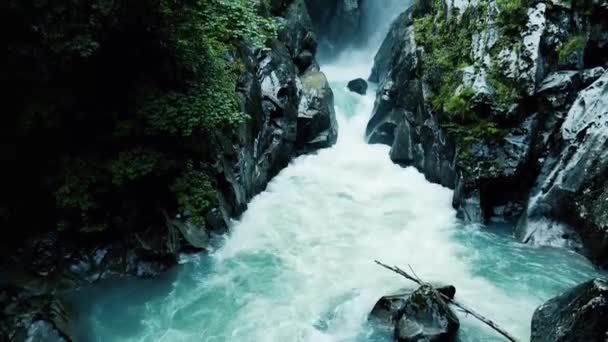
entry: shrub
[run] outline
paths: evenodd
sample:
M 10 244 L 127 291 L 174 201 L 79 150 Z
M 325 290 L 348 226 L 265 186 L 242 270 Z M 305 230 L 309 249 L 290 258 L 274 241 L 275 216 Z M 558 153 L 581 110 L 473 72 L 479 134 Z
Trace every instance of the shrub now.
M 497 4 L 499 11 L 497 19 L 497 23 L 505 36 L 512 38 L 518 38 L 520 33 L 526 25 L 528 18 L 527 14 L 528 4 L 529 6 L 528 0 L 497 0 Z
M 194 168 L 192 161 L 189 161 L 183 171 L 175 180 L 171 188 L 176 197 L 178 206 L 178 211 L 188 216 L 193 223 L 201 225 L 205 225 L 205 215 L 212 207 L 217 200 L 217 193 L 215 187 L 209 177 L 203 172 Z

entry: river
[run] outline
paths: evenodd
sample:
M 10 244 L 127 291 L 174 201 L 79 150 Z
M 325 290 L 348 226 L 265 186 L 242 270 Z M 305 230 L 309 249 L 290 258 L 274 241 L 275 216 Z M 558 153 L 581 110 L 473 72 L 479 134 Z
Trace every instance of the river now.
M 286 342 L 297 341 L 391 341 L 391 332 L 367 323 L 368 313 L 380 297 L 414 285 L 406 280 L 375 265 L 372 260 L 404 266 L 411 265 L 425 281 L 456 285 L 458 300 L 474 308 L 523 340 L 529 340 L 531 314 L 539 304 L 569 287 L 597 275 L 592 265 L 582 257 L 564 250 L 531 247 L 514 242 L 510 227 L 488 227 L 466 226 L 459 222 L 451 205 L 452 190 L 428 182 L 416 169 L 399 167 L 390 161 L 387 146 L 369 145 L 364 140 L 365 127 L 372 111 L 375 94 L 374 88 L 363 96 L 348 92 L 346 82 L 357 77 L 367 78 L 379 40 L 371 39 L 371 47 L 348 51 L 338 59 L 322 65 L 334 91 L 336 112 L 340 127 L 337 145 L 296 159 L 269 183 L 267 190 L 255 197 L 242 217 L 232 225 L 230 233 L 214 252 L 189 258 L 180 266 L 159 279 L 105 282 L 92 289 L 83 290 L 76 305 L 80 311 L 78 322 L 83 339 L 91 341 L 165 342 L 190 341 Z M 500 337 L 472 318 L 459 314 L 461 321 L 460 340 L 465 341 L 503 341 Z M 382 24 L 378 30 L 386 33 L 387 25 Z

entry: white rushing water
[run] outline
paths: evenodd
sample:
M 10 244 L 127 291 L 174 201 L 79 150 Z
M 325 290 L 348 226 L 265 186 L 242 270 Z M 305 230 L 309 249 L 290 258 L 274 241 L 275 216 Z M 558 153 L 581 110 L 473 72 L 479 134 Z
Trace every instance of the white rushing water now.
M 426 281 L 454 284 L 457 288 L 457 299 L 475 308 L 524 340 L 528 339 L 531 314 L 540 303 L 568 287 L 595 275 L 593 267 L 581 257 L 565 251 L 533 248 L 515 243 L 509 234 L 493 233 L 473 227 L 463 227 L 456 219 L 451 204 L 452 191 L 429 182 L 413 168 L 402 168 L 390 162 L 387 146 L 365 144 L 363 134 L 374 104 L 374 89 L 364 96 L 348 92 L 345 83 L 355 77 L 368 77 L 374 49 L 351 51 L 332 63 L 323 66 L 334 91 L 340 136 L 336 146 L 296 159 L 270 183 L 267 190 L 253 199 L 240 221 L 235 223 L 223 246 L 212 255 L 198 257 L 161 279 L 108 283 L 84 292 L 81 301 L 81 335 L 92 341 L 237 341 L 241 342 L 326 341 L 391 341 L 390 335 L 367 323 L 367 315 L 379 297 L 413 285 L 376 265 L 372 261 L 378 259 L 390 264 L 409 265 Z M 460 315 L 462 341 L 501 340 L 497 335 L 464 315 Z

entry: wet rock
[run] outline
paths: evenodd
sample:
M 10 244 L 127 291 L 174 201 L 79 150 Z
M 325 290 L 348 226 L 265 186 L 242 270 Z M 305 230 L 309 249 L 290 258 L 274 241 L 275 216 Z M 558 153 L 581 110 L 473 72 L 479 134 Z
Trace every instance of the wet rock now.
M 282 23 L 281 28 L 278 35 L 281 42 L 283 42 L 289 51 L 291 56 L 296 62 L 301 72 L 305 71 L 312 62 L 317 49 L 317 35 L 314 33 L 313 24 L 306 6 L 304 0 L 294 0 L 287 8 L 283 16 L 278 18 Z
M 415 40 L 411 8 L 402 14 L 395 20 L 376 57 L 370 81 L 380 81 L 373 112 L 366 131 L 368 142 L 383 143 L 391 145 L 391 159 L 402 166 L 416 166 L 430 181 L 454 188 L 456 175 L 454 165 L 454 146 L 447 138 L 441 127 L 436 113 L 431 110 L 430 105 L 429 92 L 425 91 L 426 85 L 419 75 L 420 59 L 418 48 Z
M 298 67 L 301 72 L 303 72 L 307 70 L 315 61 L 313 53 L 307 50 L 305 50 L 295 57 L 294 61 L 295 63 Z
M 307 5 L 317 31 L 321 33 L 327 40 L 338 47 L 342 47 L 350 43 L 359 31 L 361 24 L 361 0 L 306 0 Z
M 595 279 L 582 284 L 558 296 L 551 299 L 537 309 L 532 317 L 532 325 L 531 342 L 605 341 L 608 337 L 608 284 L 605 280 Z
M 361 11 L 360 0 L 339 0 L 337 5 L 331 27 L 331 36 L 333 41 L 345 41 L 354 38 L 360 27 L 361 23 Z
M 408 299 L 402 310 L 402 314 L 397 323 L 395 333 L 396 340 L 401 342 L 426 340 L 441 341 L 455 341 L 457 332 L 459 328 L 459 321 L 456 315 L 449 307 L 446 302 L 429 288 L 423 286 L 413 293 Z
M 23 289 L 6 286 L 0 289 L 0 304 L 2 308 L 0 311 L 0 337 L 4 341 L 10 341 L 21 342 L 30 341 L 53 342 L 65 342 L 72 341 L 69 320 L 70 322 L 70 314 L 66 309 L 64 305 L 52 295 L 37 295 Z
M 421 341 L 425 340 L 440 341 L 455 341 L 456 335 L 459 328 L 459 320 L 443 298 L 429 286 L 423 286 L 411 293 L 382 297 L 377 303 L 370 314 L 370 319 L 377 320 L 387 325 L 395 326 L 395 341 Z M 453 298 L 455 291 L 454 286 L 447 286 L 436 290 Z
M 353 92 L 357 93 L 361 95 L 365 95 L 367 92 L 368 85 L 366 81 L 364 79 L 358 78 L 359 79 L 351 80 L 347 85 L 348 89 Z
M 408 29 L 413 22 L 412 13 L 412 9 L 408 9 L 399 15 L 391 25 L 390 29 L 387 35 L 384 39 L 379 49 L 374 58 L 374 62 L 369 80 L 370 82 L 381 83 L 388 74 L 391 67 L 391 60 L 396 52 L 397 54 L 404 41 L 403 37 L 407 37 Z
M 525 23 L 516 34 L 507 32 L 500 22 L 500 8 L 494 0 L 480 6 L 473 1 L 446 1 L 438 3 L 423 2 L 404 12 L 395 20 L 378 53 L 369 80 L 379 83 L 375 106 L 366 131 L 369 142 L 391 145 L 390 158 L 399 165 L 416 167 L 429 180 L 454 189 L 453 205 L 463 220 L 478 223 L 502 222 L 517 223 L 516 236 L 527 243 L 566 247 L 583 252 L 599 265 L 608 264 L 608 223 L 605 203 L 591 198 L 603 199 L 608 185 L 605 173 L 606 155 L 605 122 L 604 83 L 608 43 L 608 23 L 599 17 L 608 14 L 600 3 L 594 2 L 578 7 L 555 1 L 551 3 L 535 2 L 525 9 Z M 433 70 L 426 70 L 423 61 L 428 57 L 425 46 L 417 46 L 413 20 L 429 12 L 431 6 L 457 10 L 444 16 L 447 25 L 467 25 L 471 16 L 482 26 L 471 33 L 470 63 L 453 72 L 458 85 L 453 94 L 465 89 L 473 94 L 467 101 L 467 108 L 476 115 L 472 123 L 446 122 L 446 113 L 432 104 L 440 85 Z M 483 122 L 489 122 L 497 134 L 467 134 L 466 130 L 483 128 Z M 506 40 L 515 40 L 515 44 L 503 44 Z
M 325 76 L 322 72 L 314 71 L 309 71 L 300 77 L 302 88 L 302 95 L 299 106 L 298 115 L 298 120 L 297 145 L 298 153 L 306 153 L 335 144 L 337 139 L 338 129 L 333 100 L 333 93 Z
M 536 244 L 560 245 L 577 250 L 577 244 L 572 245 L 573 237 L 578 240 L 578 234 L 584 246 L 590 244 L 596 246 L 598 241 L 608 241 L 608 232 L 605 221 L 588 210 L 584 204 L 577 206 L 575 200 L 584 198 L 586 192 L 594 191 L 590 188 L 591 184 L 600 191 L 607 178 L 608 164 L 608 134 L 606 128 L 608 124 L 608 72 L 580 93 L 568 112 L 559 132 L 558 138 L 561 143 L 557 145 L 545 163 L 533 191 L 527 213 L 527 219 L 518 225 L 518 237 L 523 241 Z M 605 258 L 606 253 L 596 247 L 589 251 L 593 259 L 599 260 Z M 579 203 L 588 202 L 582 199 Z M 600 246 L 607 246 L 604 242 Z M 602 264 L 608 260 L 601 260 Z

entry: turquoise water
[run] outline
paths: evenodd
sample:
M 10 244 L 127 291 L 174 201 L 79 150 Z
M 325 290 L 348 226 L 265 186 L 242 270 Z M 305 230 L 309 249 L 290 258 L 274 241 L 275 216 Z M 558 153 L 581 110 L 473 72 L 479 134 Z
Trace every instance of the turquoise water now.
M 391 341 L 391 332 L 368 324 L 367 315 L 379 297 L 413 286 L 408 281 L 375 265 L 373 259 L 405 267 L 410 264 L 419 276 L 429 282 L 448 283 L 457 286 L 457 299 L 490 318 L 525 342 L 529 339 L 531 314 L 543 301 L 580 282 L 599 275 L 592 265 L 581 256 L 562 250 L 531 247 L 514 242 L 509 227 L 482 228 L 461 225 L 451 207 L 452 191 L 429 182 L 413 168 L 402 168 L 389 161 L 389 147 L 365 144 L 363 135 L 376 98 L 373 89 L 364 97 L 346 90 L 348 80 L 368 76 L 378 41 L 371 48 L 348 52 L 339 59 L 322 67 L 332 84 L 340 130 L 338 143 L 333 147 L 295 160 L 270 183 L 266 191 L 254 198 L 239 222 L 234 222 L 230 234 L 212 254 L 190 257 L 177 267 L 158 279 L 105 282 L 83 291 L 73 299 L 78 319 L 76 323 L 82 341 L 116 342 L 217 342 L 221 341 L 256 342 L 336 342 Z M 495 333 L 466 315 L 458 314 L 461 320 L 460 341 L 503 341 Z M 390 20 L 406 2 L 393 0 L 391 6 L 371 12 L 386 15 L 379 22 L 378 29 L 385 32 Z
M 422 279 L 456 285 L 457 299 L 474 308 L 524 340 L 528 340 L 531 315 L 539 304 L 575 284 L 597 275 L 595 269 L 582 257 L 562 250 L 533 248 L 514 242 L 508 229 L 464 227 L 455 219 L 450 190 L 427 182 L 415 169 L 396 166 L 388 159 L 388 147 L 364 144 L 363 133 L 375 96 L 360 97 L 345 90 L 346 80 L 353 77 L 340 67 L 327 66 L 326 71 L 333 82 L 340 127 L 340 140 L 336 146 L 296 160 L 273 180 L 266 191 L 255 198 L 240 221 L 234 223 L 231 233 L 218 250 L 211 254 L 193 257 L 160 279 L 104 283 L 94 289 L 85 290 L 79 300 L 82 337 L 89 341 L 389 341 L 390 333 L 369 325 L 367 315 L 379 297 L 413 285 L 405 280 L 374 265 L 373 259 L 404 266 L 411 264 Z M 502 341 L 499 336 L 462 313 L 461 341 Z

